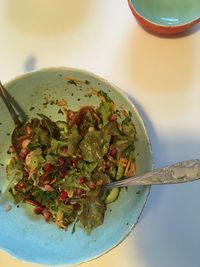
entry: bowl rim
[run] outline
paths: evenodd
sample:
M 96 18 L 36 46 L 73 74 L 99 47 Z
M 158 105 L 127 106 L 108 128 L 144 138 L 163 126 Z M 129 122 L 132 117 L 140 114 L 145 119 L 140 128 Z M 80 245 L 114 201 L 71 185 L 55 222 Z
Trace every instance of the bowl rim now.
M 148 19 L 137 10 L 134 5 L 132 1 L 133 0 L 128 0 L 128 4 L 133 14 L 136 18 L 143 26 L 152 31 L 168 34 L 181 32 L 186 30 L 196 24 L 200 22 L 200 16 L 191 20 L 187 22 L 176 25 L 165 25 L 154 22 Z
M 154 160 L 152 151 L 152 147 L 146 126 L 138 110 L 134 104 L 130 99 L 126 93 L 113 83 L 102 77 L 90 71 L 79 68 L 73 67 L 58 66 L 54 67 L 47 67 L 38 69 L 25 73 L 17 75 L 15 77 L 4 83 L 5 89 L 11 85 L 16 82 L 16 80 L 22 79 L 36 73 L 61 70 L 77 72 L 84 74 L 86 74 L 107 84 L 129 103 L 137 117 L 143 129 L 145 137 L 147 141 L 150 157 L 150 169 L 153 170 L 154 168 Z M 41 264 L 45 266 L 76 266 L 83 263 L 90 262 L 106 254 L 119 245 L 128 237 L 133 230 L 137 224 L 142 214 L 148 199 L 150 192 L 151 186 L 145 186 L 146 190 L 145 195 L 145 199 L 141 209 L 137 216 L 136 220 L 131 226 L 128 231 L 120 241 L 113 246 L 92 258 L 84 260 L 80 262 L 72 264 L 68 263 L 64 263 L 56 265 L 55 263 L 43 263 L 36 261 L 30 261 L 25 259 L 21 259 L 19 256 L 7 249 L 5 250 L 0 246 L 0 250 L 15 259 L 22 262 L 26 263 L 37 264 Z

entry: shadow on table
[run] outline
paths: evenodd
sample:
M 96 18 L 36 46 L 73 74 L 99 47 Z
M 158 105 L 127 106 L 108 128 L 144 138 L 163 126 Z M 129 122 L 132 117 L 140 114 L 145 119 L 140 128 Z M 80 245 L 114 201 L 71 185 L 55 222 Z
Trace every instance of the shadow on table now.
M 142 263 L 149 267 L 196 267 L 200 259 L 199 249 L 200 239 L 199 229 L 200 221 L 200 214 L 199 210 L 200 202 L 200 181 L 187 184 L 159 186 L 152 186 L 149 198 L 134 233 L 128 241 L 131 248 L 134 242 L 134 248 L 142 259 Z M 146 126 L 152 145 L 153 155 L 156 168 L 172 163 L 188 159 L 200 158 L 200 140 L 196 137 L 189 136 L 182 134 L 179 139 L 175 138 L 171 140 L 166 139 L 160 140 L 157 135 L 152 123 L 145 111 L 137 101 L 130 97 L 130 98 L 135 105 L 142 117 Z
M 142 259 L 142 262 L 146 264 L 145 266 L 152 267 L 187 267 L 189 266 L 194 267 L 199 266 L 200 256 L 199 252 L 200 236 L 199 232 L 200 218 L 199 205 L 200 207 L 200 181 L 196 181 L 191 183 L 176 185 L 152 186 L 151 193 L 143 213 L 141 219 L 136 227 L 135 232 L 129 240 L 130 247 L 133 241 L 134 247 L 138 250 L 137 252 Z M 161 163 L 170 163 L 187 159 L 200 158 L 200 140 L 193 137 L 185 137 L 183 136 L 178 139 L 175 139 L 171 141 L 163 140 L 159 144 L 159 152 L 162 157 Z
M 134 257 L 137 256 L 141 260 L 142 266 L 155 267 L 195 267 L 199 266 L 200 258 L 199 248 L 200 240 L 199 228 L 200 222 L 200 214 L 199 210 L 200 202 L 200 180 L 189 184 L 174 185 L 152 186 L 149 198 L 139 221 L 133 233 L 128 240 L 127 253 L 128 260 L 134 264 Z M 134 29 L 128 32 L 126 37 L 123 39 L 114 63 L 115 77 L 120 76 L 134 88 L 132 95 L 134 94 L 134 90 L 143 97 L 148 97 L 153 95 L 152 99 L 159 101 L 159 96 L 172 94 L 182 101 L 189 91 L 195 74 L 198 70 L 196 69 L 198 46 L 195 38 L 189 33 L 182 34 L 181 38 L 162 38 L 148 34 L 137 25 Z M 156 133 L 154 126 L 144 109 L 135 99 L 130 97 L 144 120 L 152 145 L 153 155 L 155 163 L 155 167 L 160 167 L 172 163 L 183 160 L 195 158 L 200 158 L 200 139 L 189 130 L 189 134 L 180 131 L 180 137 L 170 135 L 171 139 L 163 135 L 162 141 Z M 198 31 L 200 26 L 196 25 L 191 31 Z M 175 103 L 169 103 L 169 107 Z M 131 252 L 133 249 L 138 251 Z
M 165 156 L 162 150 L 161 143 L 157 135 L 152 122 L 151 121 L 144 109 L 137 100 L 135 100 L 133 96 L 129 95 L 128 96 L 129 98 L 135 106 L 143 120 L 151 143 L 152 148 L 153 162 L 155 168 L 158 168 L 162 166 L 166 165 Z M 151 210 L 151 206 L 155 206 L 159 201 L 160 198 L 162 194 L 162 187 L 159 187 L 157 191 L 153 190 L 150 191 L 150 195 L 154 194 L 151 201 L 151 205 L 146 206 L 141 216 L 140 220 L 142 220 L 145 215 Z
M 23 65 L 23 68 L 25 72 L 28 72 L 33 71 L 37 69 L 37 57 L 33 55 L 31 55 L 27 57 Z

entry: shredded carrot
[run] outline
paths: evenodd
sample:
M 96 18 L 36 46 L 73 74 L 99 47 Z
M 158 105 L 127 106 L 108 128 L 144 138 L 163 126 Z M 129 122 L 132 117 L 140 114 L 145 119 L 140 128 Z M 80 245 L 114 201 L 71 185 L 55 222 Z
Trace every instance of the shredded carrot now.
M 117 165 L 117 161 L 112 157 L 109 155 L 108 158 L 110 161 Z
M 126 166 L 128 162 L 129 161 L 125 158 L 121 158 L 118 160 L 118 164 L 122 164 L 125 168 Z
M 130 166 L 128 171 L 126 175 L 127 177 L 134 176 L 136 173 L 136 164 L 130 161 Z
M 68 112 L 67 108 L 63 108 L 64 113 L 67 120 L 68 120 Z
M 28 125 L 27 124 L 26 129 L 26 130 L 29 135 L 32 131 L 30 126 Z
M 56 208 L 58 206 L 59 202 L 58 197 L 57 199 L 56 197 L 55 202 Z
M 131 161 L 130 163 L 130 160 L 129 160 L 126 166 L 124 174 L 126 176 L 128 172 L 130 165 Z
M 56 181 L 55 177 L 50 183 L 50 185 L 51 185 L 56 182 Z
M 56 224 L 57 226 L 65 229 L 66 227 L 62 222 L 63 216 L 63 212 L 62 211 L 58 211 L 56 219 Z
M 126 117 L 130 116 L 129 115 L 129 114 L 128 110 L 123 107 L 121 109 L 122 114 Z
M 98 91 L 94 88 L 91 88 L 91 94 L 94 95 L 98 95 Z
M 26 135 L 23 135 L 16 139 L 19 141 L 21 141 L 28 138 L 29 136 L 29 134 L 24 134 Z
M 115 111 L 115 105 L 113 101 L 111 101 L 110 105 L 111 103 L 111 107 L 112 111 Z
M 101 102 L 105 102 L 105 97 L 101 95 L 100 94 L 99 98 Z
M 101 179 L 97 181 L 96 184 L 97 185 L 102 185 L 103 183 L 103 179 Z
M 68 76 L 64 77 L 65 80 L 72 80 L 78 83 L 85 83 L 85 80 L 76 79 L 76 78 Z
M 62 99 L 58 101 L 57 104 L 58 106 L 62 107 L 63 106 L 67 106 L 67 101 L 63 99 Z
M 33 170 L 31 171 L 25 168 L 25 169 L 29 174 L 27 180 L 30 180 L 32 176 L 35 172 L 35 170 Z

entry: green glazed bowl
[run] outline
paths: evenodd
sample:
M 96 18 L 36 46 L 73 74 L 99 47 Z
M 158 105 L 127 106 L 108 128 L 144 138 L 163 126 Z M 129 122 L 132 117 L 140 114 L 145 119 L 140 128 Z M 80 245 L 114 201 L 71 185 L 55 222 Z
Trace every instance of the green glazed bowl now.
M 129 187 L 128 190 L 122 189 L 119 197 L 116 202 L 108 205 L 103 225 L 97 228 L 88 236 L 81 228 L 77 228 L 73 235 L 71 227 L 66 231 L 59 229 L 53 224 L 48 224 L 42 219 L 32 213 L 27 205 L 21 204 L 19 208 L 13 205 L 9 197 L 1 200 L 0 209 L 0 227 L 1 231 L 0 240 L 0 248 L 15 257 L 23 261 L 43 264 L 55 266 L 58 265 L 65 265 L 69 266 L 85 262 L 100 256 L 121 243 L 131 231 L 137 222 L 146 202 L 150 188 L 143 186 L 136 187 Z M 149 140 L 142 120 L 136 109 L 127 97 L 117 88 L 101 78 L 86 71 L 61 67 L 57 68 L 44 69 L 18 77 L 5 85 L 6 89 L 12 96 L 16 106 L 20 105 L 21 109 L 30 117 L 35 117 L 37 113 L 42 113 L 52 117 L 52 119 L 57 120 L 64 119 L 62 114 L 58 113 L 58 109 L 54 106 L 49 106 L 43 105 L 45 97 L 56 99 L 66 99 L 70 108 L 76 110 L 85 105 L 97 105 L 99 100 L 96 96 L 86 97 L 86 94 L 90 92 L 92 88 L 105 91 L 115 102 L 117 108 L 126 107 L 133 115 L 133 120 L 137 130 L 138 140 L 136 144 L 136 155 L 137 173 L 145 172 L 152 169 L 152 158 Z M 12 133 L 14 125 L 2 100 L 0 98 L 0 163 L 5 164 L 8 156 L 6 152 L 10 142 L 10 137 L 8 134 Z M 2 189 L 3 181 L 5 178 L 5 169 L 1 165 L 0 170 L 0 189 Z M 8 212 L 5 211 L 5 205 L 12 204 L 12 209 Z M 69 83 L 69 78 L 78 80 L 77 84 Z
M 192 26 L 200 22 L 200 0 L 128 0 L 129 6 L 133 14 L 142 26 L 148 30 L 158 33 L 167 34 L 173 34 L 177 33 L 182 32 L 188 29 Z

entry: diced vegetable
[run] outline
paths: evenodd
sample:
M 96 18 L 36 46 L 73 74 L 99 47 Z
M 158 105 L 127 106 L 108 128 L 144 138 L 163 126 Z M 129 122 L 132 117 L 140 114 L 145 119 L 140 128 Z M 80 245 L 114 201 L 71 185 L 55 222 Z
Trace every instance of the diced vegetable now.
M 116 177 L 116 180 L 119 180 L 123 178 L 124 172 L 124 168 L 122 164 L 120 163 L 118 166 Z
M 119 194 L 120 191 L 118 187 L 114 187 L 116 188 L 111 189 L 110 193 L 108 195 L 105 199 L 104 202 L 105 204 L 109 204 L 113 202 L 118 198 Z
M 42 155 L 42 150 L 39 148 L 35 149 L 37 150 L 31 151 L 31 152 L 27 154 L 25 161 L 26 166 L 31 170 L 29 171 L 33 171 L 36 170 L 39 166 L 41 164 L 45 162 L 45 160 Z
M 12 150 L 14 157 L 11 158 L 7 166 L 7 180 L 4 184 L 2 194 L 8 190 L 14 198 L 14 203 L 24 202 L 28 205 L 34 206 L 34 213 L 39 216 L 42 216 L 46 222 L 54 222 L 59 228 L 66 229 L 70 224 L 74 224 L 72 232 L 76 231 L 74 226 L 80 224 L 83 229 L 88 233 L 103 223 L 107 203 L 108 204 L 115 201 L 118 197 L 120 192 L 120 188 L 113 188 L 106 197 L 101 195 L 102 190 L 102 186 L 113 180 L 118 180 L 135 175 L 136 168 L 135 161 L 135 151 L 136 131 L 130 115 L 128 111 L 123 112 L 115 109 L 115 105 L 106 92 L 93 90 L 100 100 L 100 105 L 96 108 L 89 106 L 82 107 L 77 111 L 65 109 L 65 114 L 68 121 L 59 121 L 55 122 L 43 114 L 38 114 L 39 118 L 34 118 L 27 122 L 17 130 L 15 144 L 17 148 L 16 151 Z M 66 106 L 66 102 L 63 98 L 59 105 Z

